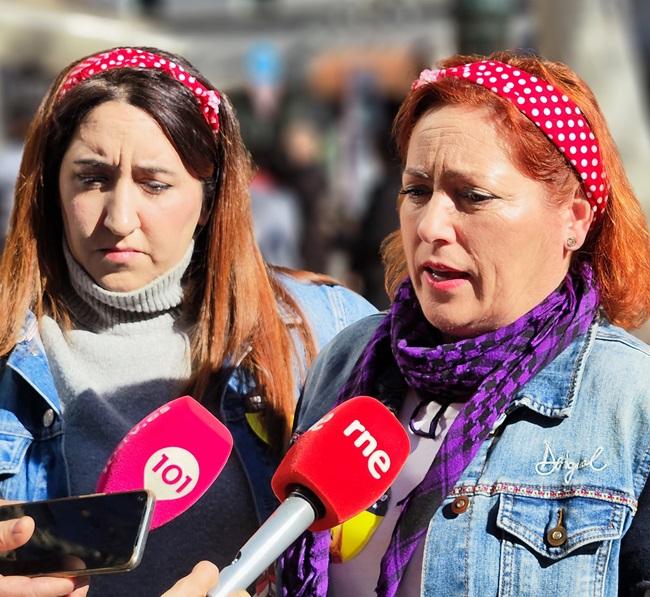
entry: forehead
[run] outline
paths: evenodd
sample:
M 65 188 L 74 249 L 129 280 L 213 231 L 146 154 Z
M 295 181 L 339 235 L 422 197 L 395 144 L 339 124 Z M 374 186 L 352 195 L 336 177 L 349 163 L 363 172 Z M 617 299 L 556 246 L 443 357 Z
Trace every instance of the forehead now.
M 167 138 L 157 121 L 145 111 L 127 103 L 118 101 L 109 101 L 101 104 L 92 109 L 82 120 L 75 131 L 71 139 L 68 151 L 90 151 L 106 157 L 115 157 L 108 154 L 122 151 L 126 148 L 130 148 L 134 151 L 154 156 L 165 156 L 169 159 L 180 159 L 173 146 Z
M 408 144 L 407 160 L 416 156 L 420 159 L 426 158 L 427 154 L 431 154 L 431 159 L 435 158 L 434 154 L 441 151 L 452 154 L 461 154 L 464 160 L 470 158 L 489 161 L 495 158 L 510 160 L 493 120 L 493 113 L 487 109 L 463 106 L 444 106 L 427 111 L 415 124 Z

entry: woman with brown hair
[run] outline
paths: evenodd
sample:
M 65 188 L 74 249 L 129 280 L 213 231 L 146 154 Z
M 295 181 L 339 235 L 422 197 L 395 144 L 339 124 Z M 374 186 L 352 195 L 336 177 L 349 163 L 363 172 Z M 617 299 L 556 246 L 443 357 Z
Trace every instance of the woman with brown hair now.
M 372 315 L 342 332 L 317 358 L 306 383 L 297 417 L 297 433 L 303 432 L 336 404 L 358 394 L 374 395 L 393 408 L 412 439 L 408 462 L 381 503 L 381 515 L 373 524 L 350 521 L 333 532 L 307 534 L 287 553 L 283 576 L 285 596 L 300 596 L 573 595 L 637 594 L 650 587 L 650 488 L 642 494 L 650 469 L 650 347 L 624 331 L 642 324 L 650 315 L 650 245 L 647 225 L 599 108 L 588 86 L 564 64 L 504 52 L 485 57 L 455 56 L 422 73 L 402 105 L 393 129 L 404 167 L 399 200 L 400 229 L 383 243 L 387 286 L 393 300 L 389 313 Z
M 221 565 L 230 561 L 242 543 L 275 506 L 268 481 L 290 430 L 293 409 L 304 371 L 318 348 L 348 324 L 375 310 L 367 302 L 323 277 L 280 270 L 264 262 L 253 238 L 248 188 L 252 168 L 229 100 L 180 56 L 148 48 L 118 48 L 90 56 L 62 70 L 39 108 L 27 136 L 10 229 L 0 268 L 0 444 L 3 455 L 0 497 L 9 500 L 29 500 L 92 493 L 103 465 L 118 442 L 134 424 L 163 403 L 189 392 L 224 421 L 234 436 L 236 453 L 207 494 L 189 512 L 151 535 L 141 567 L 127 575 L 96 577 L 91 588 L 92 595 L 158 595 L 198 559 L 207 558 Z

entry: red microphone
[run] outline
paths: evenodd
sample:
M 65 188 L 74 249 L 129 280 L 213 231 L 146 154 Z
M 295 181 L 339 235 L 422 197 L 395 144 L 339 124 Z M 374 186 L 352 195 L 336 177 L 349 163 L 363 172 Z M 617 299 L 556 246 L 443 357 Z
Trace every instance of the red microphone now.
M 227 428 L 206 409 L 190 396 L 185 396 L 166 403 L 143 419 L 130 430 L 109 458 L 99 478 L 96 489 L 100 494 L 146 488 L 152 491 L 156 498 L 151 528 L 156 528 L 168 522 L 192 506 L 205 492 L 219 475 L 226 463 L 232 448 L 233 440 Z
M 359 396 L 346 401 L 327 414 L 302 435 L 289 450 L 279 466 L 272 480 L 272 487 L 282 504 L 241 549 L 232 563 L 221 571 L 218 584 L 208 592 L 208 597 L 225 597 L 233 591 L 247 587 L 306 529 L 321 530 L 336 526 L 370 507 L 382 496 L 394 481 L 409 455 L 410 447 L 408 436 L 396 416 L 377 400 L 366 396 Z

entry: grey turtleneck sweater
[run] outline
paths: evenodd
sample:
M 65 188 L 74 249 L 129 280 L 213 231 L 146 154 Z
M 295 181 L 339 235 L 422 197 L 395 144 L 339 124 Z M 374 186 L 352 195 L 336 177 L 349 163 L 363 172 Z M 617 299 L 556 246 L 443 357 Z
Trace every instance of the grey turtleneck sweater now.
M 125 293 L 110 292 L 97 285 L 72 257 L 66 246 L 64 251 L 72 285 L 66 298 L 74 317 L 73 330 L 64 330 L 49 316 L 39 321 L 41 334 L 56 387 L 63 405 L 65 437 L 64 452 L 69 467 L 71 494 L 93 493 L 97 479 L 107 459 L 121 439 L 139 420 L 162 404 L 179 396 L 191 373 L 190 349 L 187 325 L 181 319 L 182 277 L 191 259 L 191 245 L 182 261 L 170 271 L 139 290 Z M 202 559 L 209 559 L 221 567 L 228 563 L 257 526 L 253 504 L 241 465 L 234 454 L 215 484 L 192 508 L 170 523 L 150 534 L 142 563 L 134 572 L 93 577 L 90 596 L 158 596 Z

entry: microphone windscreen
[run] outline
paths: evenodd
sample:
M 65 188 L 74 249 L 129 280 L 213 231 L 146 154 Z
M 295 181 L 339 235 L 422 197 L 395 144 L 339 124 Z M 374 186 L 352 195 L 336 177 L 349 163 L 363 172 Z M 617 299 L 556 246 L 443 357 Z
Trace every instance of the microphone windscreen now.
M 232 436 L 226 427 L 205 408 L 190 396 L 185 396 L 166 403 L 143 419 L 128 432 L 110 457 L 100 476 L 97 485 L 97 492 L 108 493 L 144 488 L 152 491 L 156 498 L 151 528 L 156 528 L 168 522 L 186 510 L 200 498 L 214 481 L 225 465 L 233 444 Z
M 327 414 L 300 436 L 290 448 L 280 464 L 272 480 L 272 487 L 277 497 L 282 501 L 297 487 L 305 487 L 318 497 L 326 513 L 308 528 L 315 531 L 333 527 L 365 510 L 377 501 L 391 485 L 407 459 L 410 449 L 408 436 L 396 416 L 376 399 L 366 396 L 358 396 L 341 404 Z

